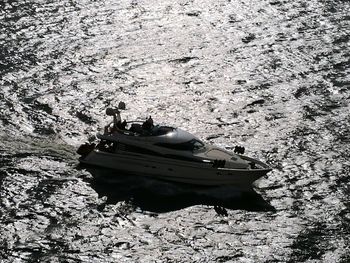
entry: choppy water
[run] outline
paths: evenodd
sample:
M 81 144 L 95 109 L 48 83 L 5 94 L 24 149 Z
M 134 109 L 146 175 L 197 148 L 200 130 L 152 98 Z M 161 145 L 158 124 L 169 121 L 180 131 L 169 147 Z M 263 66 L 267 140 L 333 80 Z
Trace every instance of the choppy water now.
M 0 4 L 0 198 L 0 262 L 350 262 L 350 205 L 349 200 L 350 76 L 350 2 L 345 0 L 249 1 L 184 1 L 2 0 Z M 245 196 L 225 187 L 208 191 L 183 187 L 167 183 L 136 178 L 120 177 L 120 182 L 113 185 L 104 185 L 92 180 L 93 171 L 77 166 L 76 146 L 92 137 L 106 122 L 104 111 L 106 107 L 116 105 L 121 99 L 127 103 L 128 111 L 123 115 L 129 119 L 151 115 L 155 121 L 181 127 L 208 141 L 224 147 L 244 144 L 248 154 L 270 163 L 274 170 L 256 185 L 257 195 Z M 227 208 L 228 216 L 219 216 L 212 207 L 218 202 Z

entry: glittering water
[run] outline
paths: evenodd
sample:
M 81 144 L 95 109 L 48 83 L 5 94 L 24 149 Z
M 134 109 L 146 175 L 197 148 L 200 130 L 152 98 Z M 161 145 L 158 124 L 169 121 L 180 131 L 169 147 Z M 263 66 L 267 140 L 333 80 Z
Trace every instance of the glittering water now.
M 183 1 L 3 0 L 0 4 L 0 231 L 0 262 L 346 262 L 350 261 L 349 145 L 350 47 L 350 5 L 348 1 L 264 1 Z M 104 185 L 91 179 L 96 171 L 78 166 L 75 151 L 79 144 L 93 137 L 106 123 L 105 107 L 117 105 L 120 100 L 127 102 L 126 118 L 134 119 L 151 115 L 155 121 L 181 127 L 208 141 L 227 148 L 237 145 L 245 145 L 248 154 L 268 163 L 275 169 L 255 185 L 258 194 L 243 195 L 229 188 L 199 189 L 151 180 L 121 176 L 115 184 Z M 213 208 L 214 204 L 226 207 L 228 216 L 219 216 Z

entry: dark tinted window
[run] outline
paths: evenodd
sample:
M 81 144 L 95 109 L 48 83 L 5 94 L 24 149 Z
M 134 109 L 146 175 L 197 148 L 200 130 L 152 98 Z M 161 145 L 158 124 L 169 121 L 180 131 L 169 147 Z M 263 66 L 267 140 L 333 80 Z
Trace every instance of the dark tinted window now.
M 197 150 L 205 146 L 204 145 L 201 141 L 200 141 L 196 139 L 193 139 L 187 142 L 174 144 L 168 143 L 156 143 L 157 146 L 159 146 L 175 150 L 190 151 Z
M 159 127 L 155 127 L 153 130 L 151 135 L 156 136 L 164 135 L 170 133 L 174 131 L 174 128 L 172 127 L 165 126 L 161 126 Z

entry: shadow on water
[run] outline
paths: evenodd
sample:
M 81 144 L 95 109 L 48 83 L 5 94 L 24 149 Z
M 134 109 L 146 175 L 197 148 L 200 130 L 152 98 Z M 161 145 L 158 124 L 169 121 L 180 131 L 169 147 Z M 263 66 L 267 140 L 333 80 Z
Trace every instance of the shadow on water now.
M 106 204 L 114 204 L 121 201 L 131 202 L 135 206 L 145 211 L 160 213 L 179 210 L 188 207 L 196 205 L 204 205 L 213 206 L 218 214 L 217 207 L 235 210 L 260 211 L 275 211 L 274 207 L 269 204 L 258 194 L 253 189 L 248 192 L 242 192 L 232 186 L 205 187 L 164 181 L 146 177 L 121 174 L 116 174 L 117 172 L 109 169 L 89 167 L 83 167 L 95 177 L 90 183 L 93 189 L 97 192 L 100 197 L 107 196 Z

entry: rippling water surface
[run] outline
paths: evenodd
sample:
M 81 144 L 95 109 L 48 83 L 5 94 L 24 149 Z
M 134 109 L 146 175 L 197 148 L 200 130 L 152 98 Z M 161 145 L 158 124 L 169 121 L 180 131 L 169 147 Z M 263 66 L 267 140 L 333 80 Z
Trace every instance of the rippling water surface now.
M 0 208 L 0 262 L 350 262 L 349 160 L 350 124 L 349 110 L 350 82 L 350 5 L 348 1 L 313 0 L 203 1 L 29 0 L 3 0 L 0 4 Z M 166 123 L 186 129 L 207 141 L 227 148 L 237 145 L 245 145 L 247 154 L 268 162 L 274 170 L 256 184 L 256 194 L 244 195 L 227 187 L 205 190 L 145 179 L 119 176 L 119 182 L 107 185 L 94 181 L 92 175 L 98 172 L 78 166 L 75 151 L 79 144 L 92 138 L 106 123 L 105 108 L 116 105 L 121 100 L 127 103 L 126 119 L 151 116 L 159 123 Z M 212 207 L 219 204 L 227 209 L 228 216 L 219 216 Z

